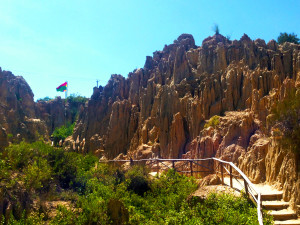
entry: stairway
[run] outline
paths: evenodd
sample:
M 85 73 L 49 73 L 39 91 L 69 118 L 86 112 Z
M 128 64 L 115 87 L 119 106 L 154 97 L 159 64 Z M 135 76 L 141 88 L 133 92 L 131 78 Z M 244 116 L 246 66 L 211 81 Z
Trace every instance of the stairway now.
M 262 196 L 262 205 L 264 209 L 269 210 L 270 215 L 272 215 L 274 219 L 274 225 L 300 225 L 300 220 L 297 216 L 297 215 L 294 210 L 289 209 L 289 203 L 282 200 L 282 192 L 278 192 L 274 193 L 262 193 L 261 198 Z
M 293 210 L 289 208 L 289 203 L 282 200 L 283 196 L 283 192 L 275 189 L 271 186 L 267 184 L 253 184 L 254 187 L 261 193 L 262 207 L 270 212 L 268 213 L 273 216 L 274 220 L 274 225 L 300 225 L 300 218 L 298 218 L 296 212 Z M 243 180 L 237 180 L 240 181 L 234 180 L 233 181 L 233 186 L 236 190 L 240 190 L 244 189 L 244 185 L 240 185 L 243 184 Z M 229 177 L 225 177 L 224 180 L 225 185 L 230 185 L 230 181 Z M 300 210 L 300 205 L 299 207 L 299 212 Z

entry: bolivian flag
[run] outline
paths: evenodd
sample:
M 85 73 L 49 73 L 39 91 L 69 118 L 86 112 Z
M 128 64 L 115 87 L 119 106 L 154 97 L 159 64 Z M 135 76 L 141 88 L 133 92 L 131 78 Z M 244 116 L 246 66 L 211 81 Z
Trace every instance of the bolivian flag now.
M 59 92 L 65 92 L 67 90 L 67 86 L 68 86 L 67 82 L 66 82 L 62 84 L 55 89 Z

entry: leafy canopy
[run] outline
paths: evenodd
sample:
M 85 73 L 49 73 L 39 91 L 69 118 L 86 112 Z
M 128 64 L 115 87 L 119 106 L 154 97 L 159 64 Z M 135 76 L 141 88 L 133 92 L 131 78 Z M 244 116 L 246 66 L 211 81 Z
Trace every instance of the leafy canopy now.
M 290 149 L 296 153 L 300 156 L 300 125 L 299 121 L 300 115 L 300 89 L 296 90 L 290 90 L 289 94 L 284 100 L 277 103 L 272 109 L 272 113 L 268 118 L 268 122 L 271 127 L 272 125 L 273 136 L 278 137 L 281 147 L 285 149 Z
M 288 42 L 298 44 L 300 43 L 299 41 L 300 39 L 296 37 L 298 36 L 297 35 L 293 33 L 289 34 L 288 35 L 285 31 L 284 33 L 280 33 L 280 34 L 277 39 L 278 44 L 284 44 L 282 43 Z
M 220 32 L 219 25 L 217 24 L 215 24 L 213 28 L 213 30 L 217 36 L 218 34 L 219 36 Z

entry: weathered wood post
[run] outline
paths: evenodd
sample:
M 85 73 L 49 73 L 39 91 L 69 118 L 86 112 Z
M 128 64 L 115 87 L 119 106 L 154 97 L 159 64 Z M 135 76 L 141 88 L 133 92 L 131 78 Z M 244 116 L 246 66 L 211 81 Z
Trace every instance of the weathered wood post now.
M 159 160 L 157 160 L 157 174 L 159 177 L 159 169 L 160 171 L 159 164 Z
M 194 161 L 190 161 L 190 164 L 191 176 L 193 176 L 193 164 L 192 166 L 193 162 Z
M 172 167 L 176 172 L 175 165 L 175 160 L 172 160 Z
M 229 163 L 230 168 L 229 166 L 230 176 L 230 186 L 232 189 L 233 185 L 232 180 L 233 180 L 232 169 L 232 167 Z
M 223 167 L 223 163 L 222 162 L 220 163 L 221 169 L 221 173 L 222 185 L 224 185 L 224 176 Z
M 132 167 L 134 164 L 134 162 L 132 158 L 130 156 L 130 166 Z
M 248 196 L 248 188 L 246 180 L 244 178 L 244 183 L 246 195 Z

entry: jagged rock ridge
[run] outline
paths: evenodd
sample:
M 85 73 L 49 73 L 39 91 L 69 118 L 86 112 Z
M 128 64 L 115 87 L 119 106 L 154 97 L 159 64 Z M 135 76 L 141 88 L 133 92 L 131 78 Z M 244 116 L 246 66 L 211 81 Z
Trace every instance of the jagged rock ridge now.
M 18 76 L 14 76 L 11 72 L 7 71 L 2 71 L 0 67 L 0 136 L 0 149 L 8 145 L 8 142 L 13 140 L 16 141 L 20 141 L 24 138 L 26 140 L 30 141 L 37 140 L 41 135 L 47 138 L 47 128 L 45 122 L 41 120 L 37 117 L 35 107 L 35 103 L 33 99 L 33 94 L 31 89 L 27 83 L 22 77 Z
M 46 141 L 53 132 L 55 128 L 66 124 L 75 122 L 79 111 L 83 110 L 84 102 L 79 102 L 69 99 L 67 101 L 63 100 L 59 97 L 53 100 L 47 101 L 42 101 L 34 102 L 32 90 L 22 76 L 14 76 L 10 71 L 2 71 L 0 67 L 0 150 L 9 145 L 9 142 L 19 142 L 24 139 L 31 142 L 40 139 L 42 136 Z
M 71 146 L 75 150 L 85 152 L 104 152 L 108 158 L 114 158 L 121 153 L 130 154 L 135 157 L 141 157 L 149 153 L 148 149 L 151 149 L 151 157 L 176 158 L 180 157 L 187 151 L 186 146 L 200 134 L 204 121 L 214 115 L 222 115 L 227 111 L 250 109 L 255 112 L 260 120 L 264 121 L 267 114 L 267 109 L 263 109 L 261 101 L 273 88 L 279 88 L 286 78 L 296 79 L 299 72 L 300 63 L 299 56 L 299 45 L 287 43 L 280 47 L 273 39 L 267 45 L 261 38 L 253 41 L 245 34 L 240 40 L 230 41 L 221 35 L 215 35 L 204 40 L 201 47 L 196 46 L 193 37 L 188 34 L 182 34 L 173 44 L 165 46 L 163 50 L 154 52 L 152 57 L 147 57 L 144 68 L 136 70 L 128 75 L 127 79 L 119 75 L 113 75 L 105 87 L 95 88 L 90 101 L 80 117 L 73 136 L 74 142 Z
M 288 90 L 299 90 L 300 84 L 300 46 L 295 44 L 287 43 L 279 45 L 273 40 L 266 44 L 264 40 L 259 39 L 252 41 L 246 34 L 239 40 L 230 41 L 221 35 L 215 35 L 204 40 L 201 47 L 196 46 L 193 37 L 187 34 L 182 34 L 173 44 L 165 46 L 163 50 L 154 52 L 152 57 L 147 57 L 144 68 L 136 70 L 129 74 L 127 79 L 119 75 L 113 75 L 105 87 L 95 88 L 91 99 L 80 116 L 72 138 L 67 144 L 70 149 L 81 152 L 91 152 L 111 158 L 129 158 L 149 158 L 154 157 L 169 158 L 192 157 L 203 158 L 215 156 L 232 161 L 242 169 L 254 183 L 265 182 L 274 183 L 284 190 L 284 199 L 291 202 L 294 206 L 300 203 L 300 191 L 299 174 L 295 155 L 287 151 L 282 151 L 276 141 L 265 134 L 266 120 L 271 108 L 279 100 L 283 100 Z M 220 128 L 216 129 L 209 128 L 203 130 L 203 123 L 214 115 L 220 115 Z

